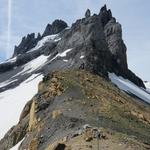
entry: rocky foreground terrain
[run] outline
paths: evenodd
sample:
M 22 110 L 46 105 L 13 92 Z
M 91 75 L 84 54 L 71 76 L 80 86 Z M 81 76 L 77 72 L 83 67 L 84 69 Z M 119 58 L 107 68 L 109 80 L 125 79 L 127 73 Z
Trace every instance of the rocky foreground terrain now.
M 28 149 L 33 150 L 39 149 L 40 150 L 55 150 L 60 149 L 73 149 L 73 150 L 80 149 L 97 149 L 98 145 L 100 149 L 109 149 L 107 150 L 116 149 L 140 149 L 138 150 L 149 149 L 150 137 L 150 111 L 149 106 L 140 102 L 122 92 L 109 81 L 103 78 L 85 71 L 79 70 L 69 70 L 71 71 L 55 72 L 51 73 L 44 77 L 40 83 L 38 89 L 38 93 L 27 103 L 22 112 L 18 124 L 10 129 L 10 130 L 1 142 L 1 147 L 7 147 L 7 149 L 16 144 L 23 139 L 23 141 L 19 149 L 22 150 Z
M 3 120 L 0 126 L 0 150 L 17 150 L 92 150 L 146 150 L 150 149 L 150 95 L 142 80 L 131 71 L 128 68 L 126 52 L 127 50 L 122 38 L 122 30 L 121 26 L 112 15 L 111 11 L 104 5 L 98 14 L 91 15 L 90 10 L 87 10 L 84 18 L 78 20 L 69 27 L 63 20 L 55 20 L 52 24 L 48 24 L 43 34 L 36 37 L 34 33 L 30 34 L 23 38 L 20 44 L 16 46 L 12 58 L 0 64 L 0 114 L 6 114 L 7 119 Z M 38 91 L 32 93 L 31 85 L 34 80 L 38 86 Z M 2 131 L 8 130 L 5 126 L 10 124 L 8 132 L 1 138 Z M 9 105 L 9 110 L 3 109 L 4 105 Z M 26 96 L 30 94 L 32 98 L 30 100 Z M 13 92 L 12 97 L 7 94 Z M 18 114 L 17 109 L 21 109 Z M 29 85 L 25 88 L 22 88 L 26 85 Z M 17 113 L 17 117 L 13 112 Z M 16 125 L 12 124 L 14 121 Z M 18 95 L 15 93 L 17 91 Z

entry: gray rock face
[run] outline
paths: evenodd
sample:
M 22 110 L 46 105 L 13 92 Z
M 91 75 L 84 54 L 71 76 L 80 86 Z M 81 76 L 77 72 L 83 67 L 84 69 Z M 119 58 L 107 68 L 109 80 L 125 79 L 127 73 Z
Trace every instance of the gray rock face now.
M 88 8 L 85 14 L 85 18 L 87 18 L 91 16 L 91 12 Z
M 48 24 L 43 34 L 43 36 L 45 36 L 59 33 L 60 32 L 66 28 L 68 26 L 67 23 L 61 20 L 55 20 L 52 24 Z
M 32 32 L 32 34 L 28 34 L 27 37 L 23 37 L 21 43 L 17 46 L 15 46 L 13 57 L 17 56 L 17 55 L 26 53 L 26 52 L 36 46 L 37 42 L 41 39 L 41 35 L 39 33 L 36 39 L 34 32 L 33 34 Z
M 123 69 L 127 70 L 128 66 L 127 65 L 126 48 L 126 47 L 122 39 L 122 29 L 120 24 L 116 22 L 115 18 L 112 18 L 104 27 L 104 31 L 106 39 L 106 41 L 108 45 L 108 47 L 112 54 L 116 60 L 119 66 Z
M 16 64 L 12 63 L 7 62 L 9 63 L 4 63 L 0 64 L 0 73 L 6 72 L 7 71 L 13 69 L 13 68 L 15 65 Z
M 112 13 L 110 9 L 108 11 L 106 5 L 105 5 L 100 9 L 100 13 L 99 14 L 101 18 L 102 25 L 105 26 L 108 22 L 109 21 L 110 21 L 112 17 Z
M 56 20 L 51 24 L 53 25 L 49 24 L 48 24 L 42 36 L 41 35 L 39 32 L 37 37 L 35 37 L 35 33 L 28 34 L 27 37 L 23 37 L 21 43 L 17 46 L 15 46 L 13 57 L 15 57 L 15 56 L 23 54 L 27 52 L 31 49 L 37 45 L 38 41 L 42 39 L 42 37 L 49 35 L 56 34 L 60 32 L 66 28 L 67 26 L 67 25 L 64 21 L 60 20 Z

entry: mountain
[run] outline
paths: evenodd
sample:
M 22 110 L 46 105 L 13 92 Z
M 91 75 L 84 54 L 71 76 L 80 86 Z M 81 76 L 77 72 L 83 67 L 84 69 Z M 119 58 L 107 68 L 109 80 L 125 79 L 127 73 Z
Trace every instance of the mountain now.
M 43 34 L 39 33 L 37 37 L 33 33 L 23 37 L 21 43 L 15 47 L 13 56 L 8 60 L 0 64 L 0 114 L 2 119 L 5 113 L 5 118 L 1 120 L 0 131 L 0 149 L 4 150 L 12 148 L 16 150 L 20 144 L 19 149 L 43 150 L 71 149 L 75 149 L 77 144 L 81 148 L 90 149 L 92 145 L 95 150 L 98 142 L 101 147 L 106 147 L 106 149 L 134 149 L 146 149 L 150 148 L 149 142 L 150 136 L 150 113 L 149 109 L 150 99 L 150 95 L 145 86 L 143 81 L 132 72 L 128 68 L 126 51 L 127 49 L 122 38 L 122 29 L 121 24 L 116 21 L 111 12 L 105 5 L 100 10 L 99 14 L 91 15 L 89 8 L 86 12 L 84 18 L 78 20 L 69 27 L 63 20 L 55 20 L 52 24 L 48 24 Z M 13 124 L 14 126 L 10 129 Z

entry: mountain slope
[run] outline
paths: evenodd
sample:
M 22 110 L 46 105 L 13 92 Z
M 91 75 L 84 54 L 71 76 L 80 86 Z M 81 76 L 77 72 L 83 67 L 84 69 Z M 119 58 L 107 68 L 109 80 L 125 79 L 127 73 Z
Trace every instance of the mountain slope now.
M 1 118 L 4 114 L 5 116 L 5 117 L 1 123 L 0 134 L 0 138 L 2 138 L 6 132 L 10 129 L 11 126 L 17 123 L 21 112 L 24 106 L 37 92 L 38 83 L 42 80 L 43 76 L 42 75 L 34 74 L 33 75 L 23 82 L 20 85 L 13 89 L 7 90 L 4 92 L 0 93 L 0 110 Z
M 150 104 L 150 92 L 149 94 L 148 89 L 140 88 L 136 85 L 130 81 L 126 79 L 124 79 L 124 78 L 120 76 L 120 77 L 117 76 L 113 73 L 109 73 L 109 77 L 111 81 L 115 84 L 122 90 L 133 96 L 137 97 L 142 100 L 143 100 L 148 103 Z
M 120 150 L 127 146 L 127 149 L 143 149 L 150 148 L 147 144 L 150 143 L 150 111 L 149 106 L 136 101 L 135 99 L 127 95 L 114 86 L 112 83 L 103 78 L 81 70 L 57 72 L 47 75 L 39 85 L 39 89 L 37 94 L 33 98 L 25 107 L 21 114 L 19 123 L 9 131 L 1 142 L 0 146 L 1 150 L 5 147 L 9 148 L 24 138 L 24 139 L 19 149 L 37 149 L 41 150 L 46 149 L 53 150 L 50 147 L 56 146 L 59 142 L 64 143 L 66 147 L 70 147 L 74 150 L 77 143 L 83 149 L 86 144 L 96 148 L 98 139 L 101 144 L 100 146 L 105 146 L 108 141 L 109 148 L 105 149 L 114 149 L 116 145 L 110 144 L 113 139 L 118 146 L 121 142 Z M 97 131 L 101 135 L 100 140 L 96 135 Z M 87 130 L 92 130 L 92 134 L 85 132 L 91 132 Z M 78 143 L 81 139 L 81 144 Z
M 19 149 L 52 149 L 56 142 L 57 146 L 62 148 L 66 146 L 73 145 L 72 149 L 75 149 L 75 145 L 80 145 L 77 141 L 82 141 L 82 145 L 86 145 L 89 140 L 89 147 L 96 147 L 96 140 L 100 140 L 101 147 L 111 144 L 113 150 L 117 146 L 110 143 L 116 142 L 120 149 L 144 149 L 149 148 L 149 132 L 150 125 L 149 110 L 150 96 L 145 87 L 143 81 L 132 72 L 128 68 L 126 52 L 127 49 L 122 38 L 122 30 L 121 26 L 112 15 L 111 11 L 105 6 L 101 8 L 99 15 L 95 14 L 92 17 L 89 9 L 87 11 L 84 18 L 78 20 L 69 27 L 63 20 L 55 20 L 52 24 L 48 24 L 43 34 L 36 37 L 34 33 L 30 34 L 23 38 L 20 44 L 16 46 L 12 58 L 0 64 L 0 111 L 1 119 L 5 113 L 6 117 L 0 126 L 0 150 L 9 149 L 17 144 L 18 142 L 23 141 Z M 58 144 L 58 141 L 63 139 L 70 138 L 63 144 Z M 108 134 L 109 140 L 105 134 L 110 131 L 115 134 Z M 36 88 L 44 75 L 43 81 L 39 85 L 39 89 Z M 92 137 L 83 137 L 92 132 Z M 7 130 L 15 124 L 14 126 L 6 133 Z M 117 89 L 112 83 L 119 87 Z M 80 131 L 80 135 L 75 133 Z M 101 126 L 103 129 L 98 131 Z M 104 142 L 105 137 L 108 141 Z M 18 145 L 13 149 L 17 149 Z

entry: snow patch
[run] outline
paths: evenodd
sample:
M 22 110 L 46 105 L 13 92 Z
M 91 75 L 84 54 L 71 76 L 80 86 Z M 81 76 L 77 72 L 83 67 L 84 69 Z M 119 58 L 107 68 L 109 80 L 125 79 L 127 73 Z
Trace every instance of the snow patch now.
M 50 42 L 48 41 L 52 41 L 57 42 L 61 40 L 61 39 L 58 34 L 54 34 L 56 35 L 51 35 L 43 37 L 37 44 L 35 47 L 28 51 L 28 53 L 33 51 L 37 50 L 45 45 L 45 43 Z
M 57 54 L 57 57 L 66 57 L 67 53 L 69 53 L 72 49 L 73 48 L 69 49 L 68 49 L 61 53 Z
M 145 81 L 144 83 L 146 88 L 149 93 L 150 91 L 150 82 Z
M 0 140 L 4 135 L 13 125 L 17 124 L 19 117 L 25 105 L 28 101 L 32 99 L 32 98 L 38 91 L 38 85 L 41 80 L 42 80 L 43 76 L 44 75 L 34 74 L 33 75 L 28 78 L 28 79 L 23 82 L 18 86 L 16 88 L 5 91 L 1 93 L 0 94 L 0 116 L 1 120 L 0 127 Z
M 59 53 L 49 61 L 48 60 L 48 58 L 51 56 L 46 56 L 42 55 L 33 60 L 29 62 L 23 66 L 22 65 L 23 70 L 22 71 L 18 73 L 14 76 L 12 77 L 15 77 L 19 75 L 23 75 L 29 73 L 33 73 L 31 72 L 35 71 L 40 68 L 44 65 L 46 65 L 47 60 L 48 62 L 48 63 L 52 62 L 54 60 L 58 57 L 62 57 L 62 58 L 67 56 L 67 52 L 68 54 L 72 49 L 73 48 L 69 49 L 68 49 L 61 53 Z
M 24 139 L 24 137 L 17 145 L 10 149 L 11 150 L 18 150 L 19 146 L 20 146 Z
M 82 59 L 86 56 L 82 55 L 81 54 L 80 59 Z
M 69 49 L 68 49 L 61 53 L 59 53 L 49 61 L 49 63 L 56 59 L 56 58 L 61 57 L 66 57 L 67 56 L 67 52 L 68 54 L 72 49 L 73 48 Z
M 124 77 L 118 76 L 117 75 L 113 73 L 109 73 L 109 76 L 110 80 L 122 90 L 130 94 L 133 94 L 140 98 L 146 102 L 150 104 L 150 94 L 149 94 L 143 89 L 135 85 L 135 84 L 128 80 L 123 78 Z
M 64 29 L 67 30 L 71 29 L 71 27 L 67 27 L 67 28 Z
M 15 77 L 19 75 L 23 75 L 27 73 L 30 73 L 34 71 L 43 66 L 46 62 L 49 56 L 46 56 L 42 55 L 33 60 L 29 62 L 23 66 L 23 70 L 14 76 Z
M 18 79 L 16 79 L 12 81 L 8 80 L 4 82 L 0 83 L 0 88 L 4 87 L 14 82 L 18 81 Z
M 63 60 L 64 62 L 68 62 L 68 60 L 64 59 Z

